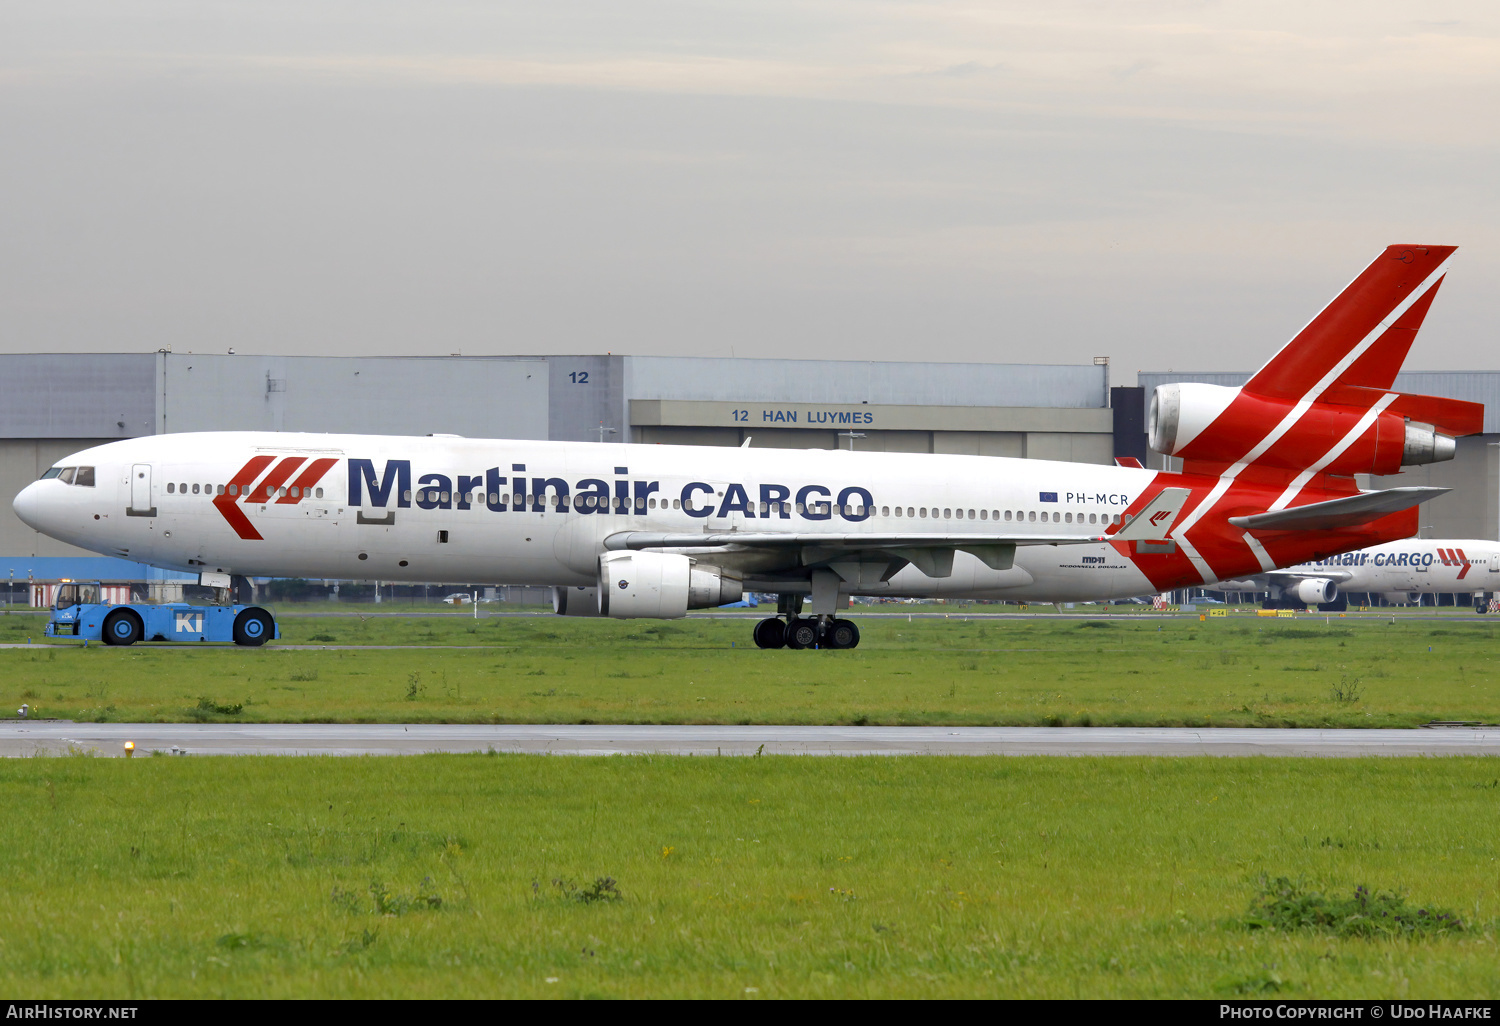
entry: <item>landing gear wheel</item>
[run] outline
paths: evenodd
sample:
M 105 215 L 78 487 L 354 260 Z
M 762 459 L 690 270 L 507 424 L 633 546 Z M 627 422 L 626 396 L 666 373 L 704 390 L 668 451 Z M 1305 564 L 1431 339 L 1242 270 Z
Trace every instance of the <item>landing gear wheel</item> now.
M 780 649 L 786 645 L 786 626 L 779 618 L 773 617 L 759 621 L 754 629 L 753 638 L 756 645 L 762 649 Z
M 128 646 L 142 639 L 143 629 L 140 619 L 132 612 L 121 610 L 109 614 L 104 621 L 102 631 L 103 639 L 107 645 Z
M 270 614 L 263 609 L 253 607 L 244 610 L 237 616 L 233 628 L 233 641 L 239 646 L 259 647 L 275 635 L 274 622 Z
M 860 638 L 860 633 L 856 625 L 851 621 L 844 619 L 834 619 L 827 627 L 824 633 L 823 643 L 826 647 L 834 649 L 853 649 L 858 645 Z
M 819 631 L 816 621 L 804 618 L 793 618 L 788 621 L 784 629 L 785 646 L 792 649 L 806 649 L 814 647 L 818 641 Z

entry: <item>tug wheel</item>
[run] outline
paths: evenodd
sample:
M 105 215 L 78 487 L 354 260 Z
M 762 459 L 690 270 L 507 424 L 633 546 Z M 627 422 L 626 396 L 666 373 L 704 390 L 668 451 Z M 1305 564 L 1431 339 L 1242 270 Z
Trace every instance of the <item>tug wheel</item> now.
M 140 640 L 143 634 L 143 626 L 138 616 L 129 610 L 117 610 L 106 617 L 102 629 L 103 640 L 106 644 L 118 646 L 129 646 Z
M 270 614 L 263 609 L 253 607 L 243 610 L 236 618 L 233 629 L 233 639 L 236 645 L 254 647 L 264 645 L 275 633 L 274 622 Z

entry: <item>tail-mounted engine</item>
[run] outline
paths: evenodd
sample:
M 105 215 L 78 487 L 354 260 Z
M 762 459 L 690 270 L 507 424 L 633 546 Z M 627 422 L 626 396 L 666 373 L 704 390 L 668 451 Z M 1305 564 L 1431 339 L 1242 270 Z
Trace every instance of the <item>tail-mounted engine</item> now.
M 684 555 L 636 551 L 607 553 L 601 558 L 598 592 L 599 614 L 616 618 L 679 618 L 691 608 L 710 608 L 741 600 L 743 594 L 742 581 L 725 576 L 718 568 L 696 566 L 694 560 Z
M 1200 383 L 1173 383 L 1154 389 L 1148 417 L 1149 443 L 1153 451 L 1190 460 L 1229 465 L 1251 458 L 1259 465 L 1301 470 L 1318 463 L 1321 474 L 1397 474 L 1400 468 L 1452 460 L 1456 452 L 1455 436 L 1482 431 L 1483 408 L 1480 404 L 1352 386 L 1334 386 L 1317 402 L 1256 394 L 1243 389 Z M 1285 425 L 1285 430 L 1267 432 L 1267 425 Z

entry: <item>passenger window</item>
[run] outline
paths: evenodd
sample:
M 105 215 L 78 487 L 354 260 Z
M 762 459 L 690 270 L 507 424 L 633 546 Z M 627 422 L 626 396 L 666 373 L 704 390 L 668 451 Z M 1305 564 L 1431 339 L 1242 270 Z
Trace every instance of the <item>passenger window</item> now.
M 282 486 L 277 488 L 276 493 L 277 497 L 285 497 L 287 493 L 286 487 Z
M 168 482 L 166 491 L 170 494 L 175 494 L 175 483 Z
M 1069 523 L 1073 523 L 1073 516 L 1071 512 L 1065 513 L 1065 522 Z
M 681 503 L 679 499 L 673 499 L 671 507 L 673 510 L 677 510 L 681 508 Z
M 221 484 L 216 486 L 216 494 L 220 495 L 224 494 L 225 490 L 225 486 Z
M 902 508 L 898 506 L 894 510 L 894 516 L 899 517 L 903 517 L 903 512 Z
M 881 515 L 886 517 L 890 516 L 890 507 L 886 506 L 881 506 Z M 899 514 L 899 507 L 898 512 Z
M 188 486 L 185 482 L 178 485 L 181 494 L 187 494 L 188 490 Z
M 321 498 L 324 496 L 324 492 L 321 487 L 316 489 L 315 494 L 315 498 Z
M 1006 509 L 1005 513 L 1004 518 L 1007 522 L 1012 520 L 1012 511 Z
M 1029 519 L 1032 523 L 1036 521 L 1036 514 L 1034 510 L 1029 513 Z
M 199 484 L 195 483 L 192 486 L 192 494 L 199 494 L 200 488 Z
M 657 505 L 657 500 L 654 498 L 649 499 L 647 504 L 649 509 L 656 509 Z
M 73 466 L 63 469 L 60 477 L 61 481 L 66 484 L 72 484 L 76 469 Z
M 73 482 L 76 486 L 94 487 L 95 483 L 95 468 L 91 466 L 86 467 L 79 467 Z
M 412 501 L 412 491 L 409 489 L 403 493 L 403 501 L 408 502 Z
M 919 509 L 919 515 L 922 519 L 927 517 L 927 508 L 923 507 Z

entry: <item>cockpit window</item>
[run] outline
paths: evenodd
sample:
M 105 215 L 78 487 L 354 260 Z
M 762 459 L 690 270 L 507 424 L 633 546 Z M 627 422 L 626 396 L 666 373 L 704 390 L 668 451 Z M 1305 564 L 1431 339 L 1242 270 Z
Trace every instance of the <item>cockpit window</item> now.
M 74 467 L 68 467 L 63 469 L 59 479 L 66 484 L 72 484 L 76 470 Z
M 76 605 L 90 603 L 97 603 L 99 599 L 98 595 L 99 589 L 97 584 L 63 583 L 57 587 L 53 609 L 65 609 Z
M 77 486 L 95 487 L 95 468 L 91 466 L 83 466 L 78 468 L 72 483 Z
M 53 467 L 46 471 L 42 476 L 42 480 L 54 478 L 58 477 L 62 472 L 63 468 L 57 467 Z

